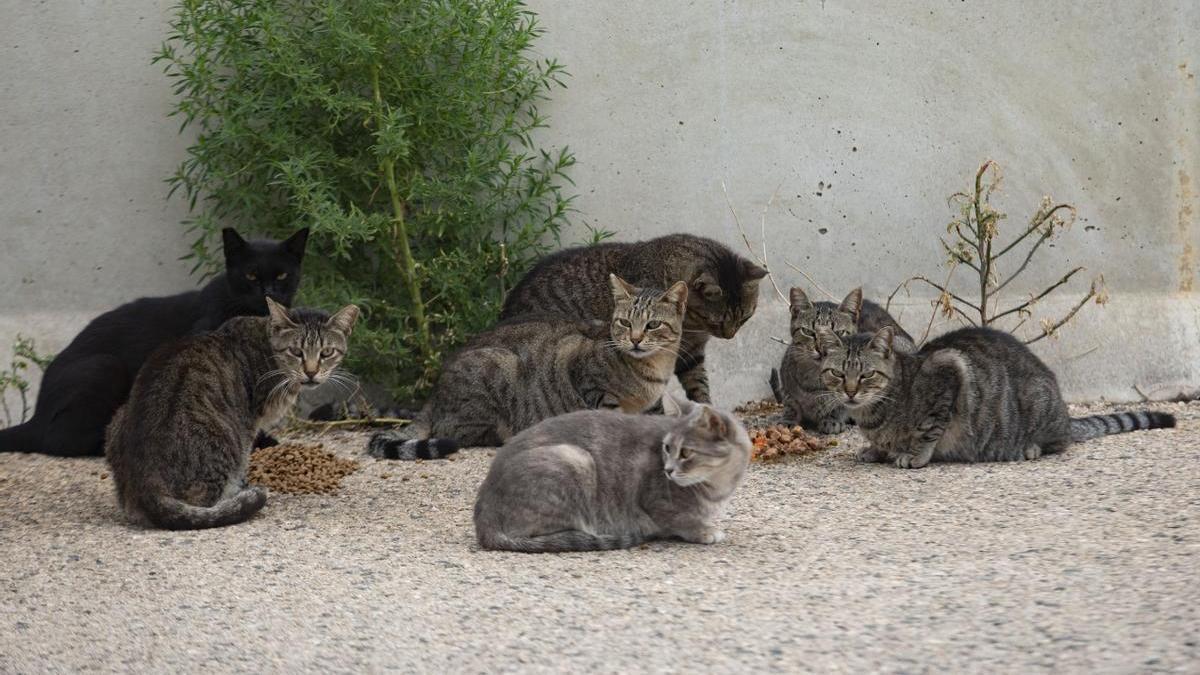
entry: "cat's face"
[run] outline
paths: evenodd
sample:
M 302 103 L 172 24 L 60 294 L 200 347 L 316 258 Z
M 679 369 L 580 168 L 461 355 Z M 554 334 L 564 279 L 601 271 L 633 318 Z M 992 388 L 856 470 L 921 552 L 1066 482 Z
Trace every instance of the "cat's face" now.
M 790 292 L 791 336 L 793 344 L 807 351 L 812 359 L 819 360 L 824 356 L 816 338 L 818 329 L 823 328 L 832 332 L 841 339 L 855 334 L 862 301 L 861 289 L 855 289 L 849 293 L 840 305 L 835 306 L 830 303 L 812 303 L 801 288 L 792 288 Z
M 266 298 L 269 298 L 285 306 L 290 306 L 300 282 L 301 270 L 308 234 L 308 228 L 300 230 L 284 241 L 259 240 L 247 241 L 231 228 L 226 228 L 222 231 L 226 269 L 226 276 L 231 290 L 241 304 L 261 314 L 267 314 Z
M 350 335 L 359 313 L 358 307 L 347 305 L 332 316 L 316 310 L 298 309 L 289 310 L 268 297 L 266 301 L 269 308 L 271 329 L 270 334 L 271 347 L 277 364 L 287 380 L 308 387 L 314 387 L 323 383 L 333 376 L 344 357 Z
M 749 439 L 741 425 L 727 414 L 707 405 L 678 402 L 677 406 L 686 406 L 677 426 L 664 436 L 661 449 L 664 471 L 668 479 L 682 487 L 687 487 L 713 481 L 728 474 L 731 462 L 743 461 L 749 455 Z
M 733 338 L 738 330 L 755 313 L 759 292 L 759 282 L 766 275 L 767 271 L 751 262 L 735 255 L 722 254 L 711 260 L 705 261 L 704 265 L 696 271 L 690 286 L 691 294 L 688 305 L 688 316 L 692 325 L 703 328 L 712 334 L 725 339 Z
M 825 355 L 821 363 L 822 384 L 846 407 L 852 409 L 868 405 L 880 399 L 894 376 L 896 365 L 895 353 L 892 347 L 893 331 L 891 326 L 880 329 L 876 334 L 865 333 L 854 335 L 843 340 L 828 329 L 823 328 L 818 331 L 817 338 Z
M 683 322 L 687 304 L 688 290 L 683 281 L 677 282 L 665 292 L 649 289 L 639 289 L 629 284 L 615 275 L 610 275 L 610 285 L 614 300 L 614 311 L 610 331 L 612 342 L 618 350 L 634 358 L 645 358 L 662 350 L 677 351 L 683 328 Z

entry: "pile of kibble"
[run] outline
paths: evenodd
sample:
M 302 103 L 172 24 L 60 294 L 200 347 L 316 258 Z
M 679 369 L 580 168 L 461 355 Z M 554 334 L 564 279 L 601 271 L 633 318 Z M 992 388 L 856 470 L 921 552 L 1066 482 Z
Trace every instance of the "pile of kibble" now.
M 778 424 L 761 428 L 751 429 L 749 432 L 752 443 L 752 461 L 769 461 L 781 459 L 787 456 L 802 456 L 822 451 L 837 444 L 836 439 L 828 439 L 809 434 L 801 427 Z
M 249 482 L 267 487 L 274 492 L 294 494 L 331 494 L 339 489 L 342 479 L 359 468 L 358 461 L 340 458 L 324 449 L 321 445 L 305 445 L 288 443 L 260 449 L 251 454 L 249 470 Z

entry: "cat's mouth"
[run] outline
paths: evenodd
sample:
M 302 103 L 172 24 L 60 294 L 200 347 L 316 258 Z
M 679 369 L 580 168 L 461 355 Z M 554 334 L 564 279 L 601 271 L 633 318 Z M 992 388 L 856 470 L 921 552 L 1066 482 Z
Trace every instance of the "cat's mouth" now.
M 657 349 L 640 345 L 634 345 L 626 349 L 626 353 L 632 357 L 640 359 L 649 357 L 657 351 Z

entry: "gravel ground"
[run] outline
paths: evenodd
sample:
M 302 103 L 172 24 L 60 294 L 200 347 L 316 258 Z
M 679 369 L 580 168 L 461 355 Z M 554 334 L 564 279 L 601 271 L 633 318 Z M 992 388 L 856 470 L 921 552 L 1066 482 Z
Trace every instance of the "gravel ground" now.
M 362 671 L 390 670 L 444 672 L 600 670 L 605 671 L 929 671 L 1200 672 L 1200 404 L 1161 404 L 1181 415 L 1180 429 L 1108 437 L 1035 462 L 981 465 L 935 465 L 917 472 L 854 463 L 858 432 L 848 432 L 830 452 L 753 467 L 732 503 L 726 542 L 713 546 L 661 543 L 605 554 L 528 555 L 479 552 L 473 543 L 471 515 L 474 493 L 486 470 L 490 451 L 472 449 L 453 462 L 398 463 L 369 460 L 332 496 L 273 495 L 263 513 L 248 523 L 221 530 L 174 534 L 123 525 L 101 460 L 0 455 L 0 673 L 63 670 Z M 320 439 L 339 454 L 361 457 L 364 434 L 332 431 Z

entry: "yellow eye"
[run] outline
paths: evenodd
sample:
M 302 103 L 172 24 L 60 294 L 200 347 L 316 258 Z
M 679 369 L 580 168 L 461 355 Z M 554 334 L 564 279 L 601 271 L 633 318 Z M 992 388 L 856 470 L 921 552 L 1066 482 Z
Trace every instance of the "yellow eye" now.
M 328 358 L 334 355 L 334 348 L 326 348 L 321 350 L 320 355 L 323 358 Z
M 282 281 L 286 279 L 288 277 L 288 273 L 286 272 L 281 272 L 276 276 L 276 280 Z
M 248 273 L 245 275 L 247 280 L 252 281 L 256 281 L 258 276 L 254 273 Z

